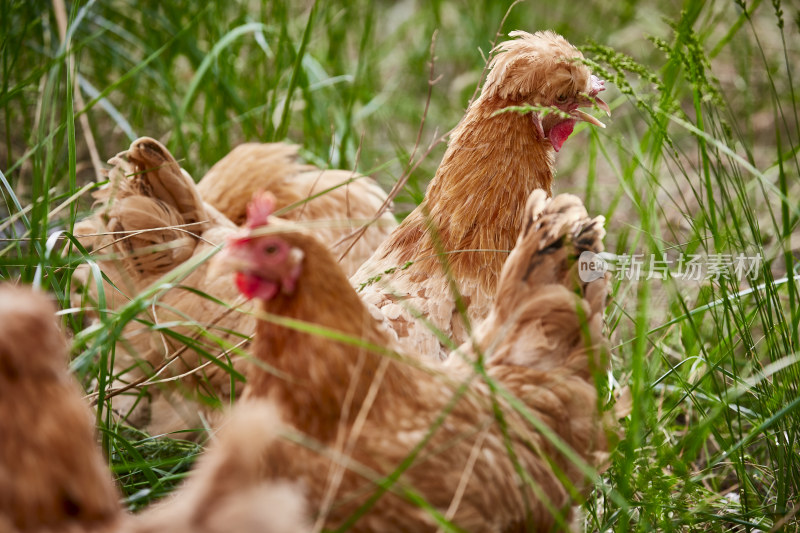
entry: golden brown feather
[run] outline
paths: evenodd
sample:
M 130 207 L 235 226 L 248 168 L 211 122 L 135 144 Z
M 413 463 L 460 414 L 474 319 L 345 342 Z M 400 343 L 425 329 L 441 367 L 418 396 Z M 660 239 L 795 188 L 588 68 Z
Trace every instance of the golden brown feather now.
M 217 209 L 237 225 L 243 224 L 246 218 L 246 206 L 256 191 L 269 190 L 271 183 L 280 183 L 291 177 L 314 168 L 298 161 L 298 146 L 284 143 L 246 143 L 236 147 L 227 155 L 213 166 L 197 184 L 197 190 L 204 200 Z M 302 198 L 293 189 L 278 187 L 273 192 L 282 206 L 288 206 Z
M 0 436 L 0 531 L 4 526 L 15 532 L 98 532 L 113 531 L 122 516 L 118 493 L 96 440 L 89 407 L 83 401 L 79 386 L 67 372 L 67 345 L 56 321 L 54 306 L 45 295 L 26 288 L 3 285 L 0 289 Z
M 281 422 L 275 407 L 264 402 L 241 402 L 222 426 L 219 436 L 213 440 L 208 449 L 198 461 L 185 484 L 176 493 L 137 516 L 122 533 L 159 533 L 165 531 L 173 533 L 221 533 L 232 531 L 239 533 L 300 533 L 311 530 L 310 519 L 303 490 L 293 479 L 265 482 L 259 473 L 263 451 L 276 437 L 281 427 Z
M 198 189 L 204 200 L 239 226 L 245 221 L 247 204 L 256 192 L 268 191 L 275 196 L 277 208 L 282 210 L 281 219 L 311 223 L 315 234 L 320 240 L 329 244 L 337 257 L 348 251 L 339 263 L 347 274 L 353 274 L 398 225 L 390 211 L 384 212 L 368 229 L 351 249 L 346 238 L 376 215 L 387 195 L 371 178 L 346 170 L 321 170 L 309 165 L 296 162 L 298 146 L 281 143 L 247 143 L 238 146 L 211 168 L 198 184 Z
M 112 283 L 102 282 L 108 308 L 117 310 L 189 258 L 207 255 L 237 229 L 235 225 L 200 198 L 192 181 L 165 147 L 153 139 L 141 137 L 129 149 L 111 160 L 110 183 L 99 195 L 102 202 L 97 214 L 76 226 L 75 234 L 91 235 L 86 243 L 108 259 L 100 262 L 101 269 Z M 123 340 L 117 343 L 115 355 L 116 388 L 143 381 L 159 370 L 156 380 L 171 379 L 196 369 L 194 374 L 158 386 L 133 389 L 112 399 L 114 410 L 132 424 L 156 435 L 184 429 L 202 427 L 200 416 L 215 420 L 215 409 L 200 399 L 202 394 L 217 396 L 224 402 L 232 394 L 230 374 L 222 367 L 208 362 L 201 350 L 216 357 L 222 350 L 219 345 L 238 341 L 225 330 L 237 330 L 240 318 L 224 313 L 225 308 L 199 294 L 179 288 L 173 288 L 159 293 L 157 304 L 148 308 L 141 318 L 154 324 L 174 322 L 185 324 L 171 329 L 188 337 L 196 336 L 199 349 L 183 350 L 180 342 L 167 335 L 151 331 L 143 324 L 133 320 L 125 327 Z M 209 271 L 209 262 L 199 265 L 179 282 L 184 286 L 194 288 L 221 300 L 235 300 L 235 293 Z M 87 265 L 81 265 L 72 279 L 89 288 L 90 294 L 97 300 L 96 284 Z M 216 332 L 221 342 L 197 334 L 203 328 Z M 223 365 L 238 364 L 223 357 Z
M 488 373 L 505 385 L 529 406 L 534 406 L 539 416 L 590 464 L 599 465 L 606 454 L 606 430 L 598 415 L 598 399 L 595 381 L 603 379 L 608 362 L 607 346 L 603 331 L 603 315 L 607 300 L 608 280 L 604 277 L 586 282 L 579 277 L 577 260 L 583 252 L 599 253 L 603 250 L 602 239 L 605 234 L 602 216 L 590 220 L 578 197 L 564 194 L 549 200 L 544 191 L 534 191 L 526 205 L 525 224 L 502 272 L 495 304 L 486 320 L 475 330 L 476 344 L 466 343 L 459 350 L 469 360 L 475 359 L 477 349 L 487 356 Z M 461 365 L 455 353 L 447 363 L 455 368 Z M 573 464 L 565 463 L 564 467 L 573 475 L 580 476 Z M 538 384 L 534 389 L 521 381 Z M 515 380 L 519 385 L 506 385 Z

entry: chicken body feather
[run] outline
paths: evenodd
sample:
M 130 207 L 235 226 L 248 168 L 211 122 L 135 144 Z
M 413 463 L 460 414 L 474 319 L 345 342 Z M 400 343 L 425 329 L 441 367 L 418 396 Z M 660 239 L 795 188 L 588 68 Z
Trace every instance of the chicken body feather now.
M 263 402 L 239 403 L 237 408 L 223 423 L 219 433 L 199 459 L 184 486 L 174 494 L 150 508 L 129 522 L 121 533 L 223 533 L 231 531 L 238 533 L 300 533 L 312 531 L 304 490 L 293 480 L 265 481 L 259 473 L 263 449 L 271 445 L 281 428 L 281 421 L 274 406 Z
M 57 325 L 54 306 L 45 295 L 24 288 L 4 285 L 0 287 L 0 436 L 0 531 L 40 533 L 67 533 L 110 532 L 118 525 L 122 515 L 118 493 L 97 442 L 90 411 L 82 399 L 80 389 L 67 370 L 67 345 Z
M 246 217 L 246 205 L 256 192 L 269 191 L 276 197 L 278 209 L 284 210 L 280 215 L 283 219 L 308 223 L 320 240 L 328 244 L 337 257 L 347 252 L 340 261 L 341 268 L 349 274 L 354 273 L 398 224 L 389 210 L 383 212 L 352 247 L 348 238 L 354 231 L 372 219 L 386 199 L 386 194 L 373 179 L 351 171 L 339 170 L 321 170 L 309 165 L 296 162 L 298 146 L 281 143 L 247 143 L 236 147 L 224 158 L 212 167 L 198 184 L 197 188 L 204 201 L 216 208 L 229 219 L 238 225 L 244 224 Z

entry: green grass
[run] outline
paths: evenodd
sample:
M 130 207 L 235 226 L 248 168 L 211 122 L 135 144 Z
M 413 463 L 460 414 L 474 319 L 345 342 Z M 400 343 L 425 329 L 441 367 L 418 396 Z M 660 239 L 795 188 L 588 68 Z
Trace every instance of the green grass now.
M 648 0 L 615 3 L 522 3 L 512 9 L 501 31 L 554 28 L 582 48 L 606 81 L 613 114 L 606 129 L 579 128 L 559 155 L 555 191 L 579 194 L 590 212 L 607 216 L 607 251 L 664 261 L 697 255 L 705 262 L 719 254 L 763 257 L 753 278 L 686 281 L 677 277 L 634 281 L 617 276 L 607 320 L 613 343 L 613 381 L 629 386 L 634 408 L 624 422 L 623 438 L 584 506 L 586 530 L 643 531 L 800 531 L 800 311 L 797 272 L 800 207 L 800 125 L 796 86 L 800 72 L 800 9 L 778 1 L 662 3 Z M 67 46 L 62 44 L 52 4 L 43 2 L 3 0 L 0 9 L 0 278 L 42 284 L 68 309 L 72 270 L 86 257 L 70 238 L 72 225 L 89 212 L 95 175 L 90 145 L 104 161 L 141 134 L 160 138 L 196 179 L 239 142 L 289 140 L 301 144 L 304 158 L 317 165 L 371 172 L 387 190 L 408 171 L 428 97 L 431 38 L 436 30 L 434 84 L 415 162 L 432 141 L 456 125 L 476 87 L 487 55 L 509 3 L 488 1 L 376 2 L 369 1 L 196 3 L 190 2 L 84 2 L 67 5 Z M 155 440 L 112 425 L 103 406 L 97 411 L 104 444 L 130 507 L 137 508 L 168 491 L 185 471 L 199 448 L 167 439 Z M 75 333 L 74 372 L 91 391 L 106 387 L 114 341 L 153 295 L 145 294 L 122 310 L 102 314 L 103 328 L 84 331 L 80 312 L 65 313 L 65 325 Z M 396 203 L 400 217 L 419 202 L 445 148 L 440 143 L 416 166 Z

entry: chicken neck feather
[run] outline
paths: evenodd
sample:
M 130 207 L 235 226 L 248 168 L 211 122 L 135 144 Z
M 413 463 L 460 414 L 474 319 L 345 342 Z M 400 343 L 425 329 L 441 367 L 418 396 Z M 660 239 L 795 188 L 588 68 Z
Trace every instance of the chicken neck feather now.
M 314 238 L 298 232 L 282 234 L 288 244 L 302 249 L 310 260 L 304 261 L 302 272 L 291 295 L 281 292 L 268 301 L 262 301 L 263 313 L 306 322 L 313 320 L 314 325 L 342 334 L 350 340 L 333 341 L 324 334 L 312 333 L 284 326 L 269 319 L 259 320 L 256 327 L 254 354 L 277 370 L 249 373 L 246 396 L 257 397 L 266 394 L 275 399 L 288 411 L 289 417 L 301 430 L 322 440 L 329 440 L 334 436 L 340 421 L 352 421 L 368 394 L 376 374 L 385 370 L 383 387 L 407 394 L 413 387 L 404 364 L 392 361 L 368 348 L 391 346 L 388 335 L 369 313 L 328 250 Z M 376 406 L 370 412 L 379 414 L 387 411 Z M 360 338 L 364 346 L 353 346 Z M 388 396 L 384 392 L 377 401 Z
M 542 189 L 550 193 L 553 176 L 554 152 L 549 141 L 538 136 L 532 116 L 513 112 L 496 115 L 508 103 L 501 100 L 491 99 L 475 103 L 453 133 L 449 147 L 437 172 L 429 186 L 426 201 L 412 213 L 384 247 L 387 255 L 393 249 L 400 250 L 399 262 L 424 259 L 410 267 L 412 277 L 415 270 L 424 270 L 423 276 L 429 276 L 431 265 L 426 259 L 436 257 L 436 244 L 430 236 L 430 226 L 437 236 L 443 252 L 450 252 L 448 262 L 456 279 L 479 276 L 479 285 L 486 291 L 494 291 L 497 276 L 508 251 L 513 247 L 522 217 L 522 208 L 528 195 L 533 189 Z M 490 268 L 477 268 L 483 264 Z

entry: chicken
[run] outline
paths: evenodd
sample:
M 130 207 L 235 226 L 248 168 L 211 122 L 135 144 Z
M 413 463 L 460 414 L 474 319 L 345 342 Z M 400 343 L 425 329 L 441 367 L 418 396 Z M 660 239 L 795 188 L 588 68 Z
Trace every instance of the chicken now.
M 486 317 L 493 303 L 501 267 L 515 241 L 528 195 L 537 188 L 551 194 L 555 156 L 578 121 L 603 126 L 598 120 L 579 109 L 594 105 L 608 112 L 609 108 L 597 95 L 605 85 L 581 62 L 582 54 L 561 36 L 548 31 L 531 34 L 516 30 L 509 35 L 517 38 L 502 43 L 496 48 L 482 92 L 453 131 L 445 155 L 426 192 L 425 199 L 358 270 L 351 280 L 366 302 L 376 307 L 405 350 L 444 359 L 452 347 L 467 340 L 469 330 L 462 317 L 449 281 L 454 279 L 470 324 L 476 324 Z M 430 321 L 440 333 L 439 337 L 418 316 Z
M 275 439 L 281 424 L 274 406 L 262 402 L 244 403 L 235 410 L 223 426 L 219 437 L 200 458 L 183 487 L 172 496 L 148 509 L 129 522 L 128 527 L 120 533 L 223 533 L 231 531 L 239 533 L 300 533 L 312 530 L 305 497 L 300 487 L 292 481 L 265 482 L 257 473 L 262 451 Z
M 156 332 L 139 322 L 130 322 L 117 346 L 114 390 L 131 389 L 114 398 L 113 409 L 129 423 L 157 435 L 203 426 L 204 421 L 213 423 L 218 417 L 218 406 L 232 401 L 241 382 L 238 355 L 227 350 L 253 333 L 254 319 L 229 314 L 217 301 L 232 302 L 238 297 L 235 289 L 209 272 L 209 261 L 187 267 L 207 256 L 237 227 L 229 218 L 239 222 L 242 216 L 237 197 L 265 187 L 280 197 L 287 219 L 314 224 L 317 234 L 337 250 L 350 243 L 339 241 L 350 232 L 357 219 L 370 219 L 387 197 L 372 179 L 342 171 L 321 171 L 295 162 L 297 147 L 284 144 L 250 144 L 239 146 L 217 164 L 197 187 L 165 147 L 153 139 L 141 138 L 111 161 L 110 185 L 100 193 L 103 204 L 97 215 L 78 224 L 75 231 L 84 245 L 102 253 L 114 252 L 100 266 L 113 285 L 106 284 L 104 291 L 108 309 L 118 309 L 169 273 L 177 277 L 180 286 L 163 290 L 139 320 L 156 325 L 171 324 L 169 333 Z M 351 272 L 396 225 L 390 212 L 370 227 L 342 264 Z M 91 280 L 89 266 L 84 264 L 73 277 L 97 299 L 96 281 Z M 136 387 L 155 374 L 156 386 Z M 179 435 L 188 439 L 197 436 L 191 433 Z M 205 203 L 200 193 L 208 196 L 210 203 Z M 188 270 L 178 276 L 178 267 Z
M 442 362 L 420 357 L 427 354 L 397 354 L 397 343 L 354 291 L 327 248 L 297 226 L 271 218 L 275 200 L 264 194 L 255 198 L 248 209 L 248 227 L 230 239 L 218 265 L 234 271 L 236 284 L 245 295 L 262 302 L 243 403 L 265 399 L 279 406 L 289 435 L 264 448 L 258 472 L 266 479 L 303 481 L 318 527 L 357 531 L 431 531 L 448 520 L 466 531 L 547 531 L 570 520 L 571 493 L 587 489 L 584 464 L 596 465 L 607 447 L 595 380 L 606 365 L 606 344 L 601 331 L 607 279 L 584 283 L 577 279 L 574 260 L 582 251 L 602 251 L 602 217 L 591 220 L 577 197 L 562 194 L 551 201 L 541 189 L 532 194 L 522 215 L 523 231 L 501 274 L 496 303 L 475 340 Z M 575 457 L 568 458 L 554 442 L 561 442 Z
M 67 344 L 57 325 L 54 306 L 45 295 L 26 288 L 2 285 L 0 289 L 0 457 L 0 531 L 27 532 L 107 532 L 116 529 L 122 516 L 118 493 L 97 442 L 89 406 L 84 403 L 79 386 L 67 372 Z

